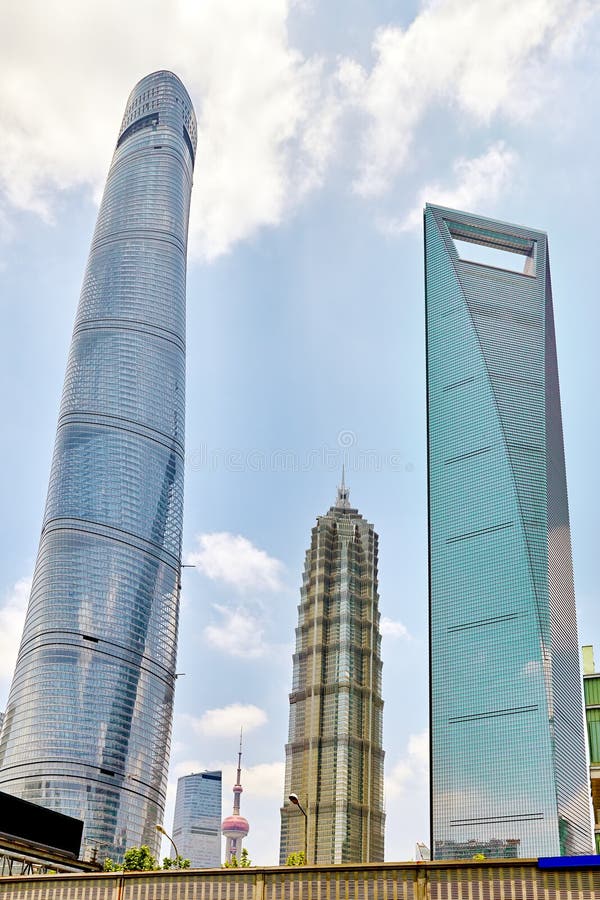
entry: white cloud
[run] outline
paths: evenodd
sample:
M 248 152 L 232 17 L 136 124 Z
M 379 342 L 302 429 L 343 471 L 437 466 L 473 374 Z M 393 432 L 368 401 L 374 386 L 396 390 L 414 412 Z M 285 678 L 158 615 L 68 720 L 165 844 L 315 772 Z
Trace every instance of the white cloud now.
M 198 81 L 191 75 L 190 84 L 197 83 L 201 107 L 198 162 L 194 190 L 194 212 L 191 219 L 191 250 L 212 258 L 228 250 L 233 243 L 252 234 L 261 225 L 276 225 L 308 190 L 320 185 L 330 153 L 331 130 L 334 123 L 331 103 L 321 104 L 321 67 L 318 61 L 305 59 L 288 45 L 286 26 L 287 3 L 256 1 L 241 4 L 236 0 L 227 0 L 227 27 L 215 30 L 215 22 L 222 20 L 222 0 L 212 0 L 196 7 L 202 22 L 197 29 L 199 57 L 210 58 L 210 65 Z
M 182 716 L 191 726 L 195 733 L 201 736 L 214 738 L 219 737 L 227 737 L 239 735 L 241 728 L 246 733 L 251 731 L 265 724 L 268 720 L 267 714 L 263 709 L 251 704 L 240 704 L 236 703 L 220 708 L 207 710 L 200 718 L 189 715 Z
M 429 845 L 429 743 L 428 730 L 409 736 L 405 753 L 395 763 L 387 773 L 385 779 L 386 827 L 386 860 L 413 858 L 413 849 L 417 841 L 424 841 Z
M 285 764 L 280 761 L 268 763 L 261 763 L 248 767 L 243 767 L 242 771 L 245 800 L 250 796 L 254 798 L 277 798 L 280 802 L 283 795 Z M 193 759 L 189 759 L 177 763 L 173 768 L 172 774 L 176 779 L 191 773 L 208 770 L 221 770 L 223 774 L 223 784 L 234 783 L 237 768 L 230 762 L 217 761 L 203 762 Z M 224 802 L 228 805 L 228 797 Z
M 426 0 L 421 11 L 406 29 L 390 26 L 378 29 L 373 44 L 375 64 L 369 73 L 353 60 L 342 60 L 337 75 L 346 92 L 346 100 L 367 116 L 368 125 L 363 142 L 359 176 L 354 184 L 357 192 L 366 196 L 380 195 L 407 164 L 417 129 L 428 111 L 437 105 L 454 108 L 457 116 L 471 123 L 484 124 L 497 115 L 518 119 L 527 118 L 540 104 L 558 80 L 553 65 L 574 52 L 585 21 L 593 13 L 593 5 L 585 0 L 471 0 Z
M 97 197 L 104 182 L 127 94 L 139 78 L 157 68 L 170 68 L 182 77 L 195 103 L 199 122 L 199 142 L 190 224 L 190 256 L 213 259 L 266 226 L 275 226 L 291 215 L 308 192 L 322 185 L 333 159 L 357 174 L 354 188 L 365 197 L 381 194 L 407 166 L 416 167 L 419 155 L 413 151 L 417 134 L 428 113 L 437 108 L 453 111 L 462 130 L 487 125 L 495 116 L 524 121 L 557 90 L 564 65 L 581 50 L 590 16 L 597 12 L 597 3 L 582 0 L 425 0 L 408 28 L 389 25 L 377 30 L 373 40 L 374 65 L 368 69 L 353 59 L 332 60 L 305 56 L 289 42 L 288 20 L 298 0 L 206 0 L 196 4 L 183 0 L 139 0 L 78 3 L 74 0 L 22 0 L 5 8 L 0 39 L 0 133 L 0 233 L 10 233 L 10 214 L 15 208 L 28 210 L 50 221 L 58 214 L 58 193 L 83 186 Z M 357 114 L 363 141 L 357 143 L 355 127 Z
M 427 730 L 417 734 L 413 734 L 409 736 L 407 751 L 404 757 L 399 759 L 385 779 L 385 790 L 387 798 L 402 796 L 409 788 L 413 790 L 426 791 L 429 777 L 429 735 Z
M 251 793 L 257 797 L 274 798 L 281 802 L 283 795 L 285 769 L 285 765 L 283 761 L 268 763 L 261 763 L 247 769 L 244 776 L 245 788 L 249 794 Z
M 265 631 L 259 616 L 254 615 L 248 610 L 242 607 L 232 609 L 215 604 L 214 607 L 221 616 L 221 624 L 212 624 L 205 627 L 203 633 L 206 640 L 216 648 L 234 657 L 253 659 L 263 656 L 266 650 Z
M 187 562 L 195 566 L 209 579 L 234 588 L 240 594 L 246 595 L 243 603 L 212 604 L 218 619 L 204 626 L 203 635 L 208 643 L 227 654 L 239 658 L 254 659 L 264 656 L 268 646 L 266 637 L 267 627 L 266 613 L 259 595 L 285 590 L 282 580 L 283 564 L 254 545 L 246 537 L 226 532 L 198 534 L 196 541 L 199 549 L 187 555 Z M 251 600 L 247 596 L 251 591 L 253 595 Z
M 381 633 L 384 637 L 399 638 L 411 638 L 408 630 L 404 624 L 399 621 L 393 620 L 387 617 L 381 617 L 380 628 Z
M 516 154 L 502 142 L 496 142 L 482 155 L 473 159 L 459 159 L 454 164 L 455 185 L 451 187 L 445 187 L 437 183 L 426 184 L 420 191 L 418 200 L 412 209 L 401 219 L 390 219 L 381 223 L 382 229 L 391 235 L 422 227 L 423 208 L 426 202 L 457 209 L 464 209 L 476 212 L 479 206 L 483 206 L 487 209 L 494 203 L 513 175 L 517 160 Z
M 232 586 L 241 592 L 252 591 L 277 591 L 282 589 L 281 575 L 283 570 L 282 563 L 254 545 L 245 537 L 227 532 L 199 534 L 196 539 L 200 549 L 188 555 L 187 562 L 194 565 L 208 577 L 213 580 L 221 581 Z
M 87 185 L 96 192 L 104 180 L 128 92 L 143 74 L 166 67 L 180 74 L 194 100 L 199 122 L 199 142 L 190 230 L 190 254 L 212 258 L 228 250 L 232 244 L 253 234 L 260 226 L 277 224 L 309 188 L 319 184 L 328 157 L 333 108 L 321 94 L 321 67 L 318 60 L 307 60 L 289 44 L 287 29 L 290 0 L 205 0 L 201 3 L 131 0 L 127 5 L 114 0 L 81 4 L 73 0 L 49 0 L 41 6 L 34 0 L 26 0 L 6 8 L 0 38 L 0 123 L 3 137 L 0 158 L 0 189 L 8 203 L 52 220 L 57 191 Z
M 22 633 L 32 580 L 30 576 L 19 580 L 13 586 L 5 595 L 0 611 L 0 679 L 11 679 L 12 677 Z

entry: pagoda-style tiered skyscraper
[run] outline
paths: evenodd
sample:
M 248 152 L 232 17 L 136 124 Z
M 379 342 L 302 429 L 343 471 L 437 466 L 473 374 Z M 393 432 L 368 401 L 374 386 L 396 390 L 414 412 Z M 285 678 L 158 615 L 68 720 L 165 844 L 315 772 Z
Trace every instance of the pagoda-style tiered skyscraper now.
M 380 638 L 377 584 L 378 538 L 373 528 L 351 505 L 343 477 L 335 505 L 323 516 L 318 517 L 305 563 L 294 658 L 288 743 L 286 747 L 285 797 L 281 813 L 280 861 L 283 865 L 290 853 L 306 850 L 308 863 L 382 862 L 384 847 L 382 716 Z M 294 793 L 306 815 L 288 799 Z
M 98 216 L 80 298 L 67 367 L 40 543 L 27 615 L 0 741 L 0 784 L 1 790 L 85 820 L 84 843 L 118 859 L 130 845 L 146 844 L 158 851 L 157 822 L 163 821 L 174 692 L 181 556 L 184 457 L 185 291 L 188 218 L 196 141 L 196 121 L 191 101 L 179 78 L 163 70 L 146 77 L 135 86 L 127 103 Z M 85 141 L 85 134 L 77 133 L 72 140 Z
M 429 489 L 431 759 L 432 849 L 433 859 L 500 852 L 526 857 L 583 854 L 591 852 L 589 797 L 563 441 L 547 235 L 543 232 L 428 205 L 425 214 Z

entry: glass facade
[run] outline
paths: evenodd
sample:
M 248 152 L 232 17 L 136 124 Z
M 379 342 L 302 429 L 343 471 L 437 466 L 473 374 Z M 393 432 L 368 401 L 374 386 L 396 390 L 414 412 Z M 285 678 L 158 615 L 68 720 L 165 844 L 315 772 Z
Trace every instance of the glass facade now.
M 582 648 L 583 654 L 583 683 L 590 769 L 589 769 L 592 803 L 595 850 L 596 854 L 600 853 L 600 673 L 595 671 L 593 646 L 587 645 Z
M 584 730 L 566 484 L 547 238 L 544 233 L 428 205 L 425 211 L 430 595 L 431 801 L 433 858 L 447 858 L 453 845 L 457 856 L 469 855 L 469 846 L 511 846 L 523 857 L 589 853 L 591 844 Z M 480 246 L 506 254 L 507 263 L 492 265 L 475 261 Z M 455 241 L 468 248 L 459 253 Z
M 191 868 L 218 867 L 221 863 L 222 771 L 207 771 L 178 778 L 173 828 L 173 837 L 181 856 L 190 859 Z M 170 855 L 174 857 L 174 849 Z
M 382 862 L 384 849 L 383 775 L 381 670 L 377 567 L 378 539 L 373 527 L 350 504 L 346 487 L 342 481 L 335 506 L 318 519 L 306 557 L 296 638 L 286 759 L 284 805 L 281 810 L 280 864 L 284 864 L 289 854 L 306 848 L 308 863 Z M 295 793 L 307 817 L 287 798 Z
M 127 846 L 144 843 L 158 850 L 157 822 L 162 822 L 171 730 L 177 635 L 184 468 L 185 294 L 187 228 L 196 136 L 195 116 L 189 96 L 177 76 L 163 70 L 139 81 L 128 100 L 103 196 L 84 279 L 68 361 L 39 549 L 26 620 L 0 741 L 0 789 L 85 821 L 83 843 L 101 848 L 99 855 L 120 858 Z

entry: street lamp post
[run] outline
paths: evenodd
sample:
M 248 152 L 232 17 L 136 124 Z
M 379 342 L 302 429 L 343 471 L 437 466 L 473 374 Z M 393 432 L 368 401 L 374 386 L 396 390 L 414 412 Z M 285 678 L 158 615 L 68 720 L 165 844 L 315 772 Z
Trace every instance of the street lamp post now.
M 307 847 L 307 814 L 301 804 L 298 797 L 295 793 L 291 793 L 288 798 L 290 802 L 299 808 L 304 817 L 304 858 L 305 864 L 308 864 Z
M 180 569 L 178 579 L 178 590 L 181 590 L 182 586 L 181 579 L 181 570 L 184 568 L 195 568 L 198 566 L 195 564 L 180 564 L 179 569 Z
M 98 852 L 103 848 L 111 846 L 107 841 L 102 843 L 96 844 L 90 846 L 90 862 L 95 865 L 98 865 Z
M 177 863 L 176 868 L 179 868 L 179 853 L 175 843 L 173 839 L 167 832 L 162 825 L 157 823 L 155 827 L 158 832 L 165 836 L 169 840 L 173 847 L 175 852 L 175 862 Z

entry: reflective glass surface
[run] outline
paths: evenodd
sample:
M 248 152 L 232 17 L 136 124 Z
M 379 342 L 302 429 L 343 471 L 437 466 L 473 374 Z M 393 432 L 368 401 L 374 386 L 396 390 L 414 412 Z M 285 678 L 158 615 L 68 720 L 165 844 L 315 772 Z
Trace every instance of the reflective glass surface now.
M 350 504 L 345 486 L 339 489 L 337 504 L 317 520 L 305 563 L 294 658 L 285 777 L 284 804 L 281 810 L 280 862 L 284 865 L 289 853 L 303 851 L 305 838 L 309 863 L 375 862 L 384 860 L 383 755 L 382 745 L 381 646 L 377 567 L 378 539 L 373 527 Z M 295 792 L 307 814 L 307 820 L 287 798 Z
M 547 241 L 546 234 L 430 206 L 425 211 L 429 492 L 432 850 L 435 858 L 471 857 L 474 853 L 520 857 L 588 853 L 591 845 L 582 707 L 567 498 Z M 456 249 L 455 240 L 513 254 L 507 267 L 474 262 Z M 514 254 L 523 261 L 521 270 L 514 270 Z
M 121 857 L 125 847 L 144 842 L 157 851 L 159 840 L 154 824 L 162 821 L 171 730 L 177 633 L 182 518 L 185 380 L 185 287 L 187 228 L 196 136 L 195 116 L 188 94 L 176 75 L 165 71 L 151 74 L 136 85 L 128 101 L 103 196 L 83 284 L 68 361 L 40 543 L 24 631 L 0 741 L 0 786 L 3 790 L 85 820 L 83 844 L 99 847 L 99 856 Z
M 178 778 L 173 828 L 173 837 L 180 855 L 189 859 L 192 868 L 217 867 L 221 866 L 222 773 L 218 771 L 207 771 Z

